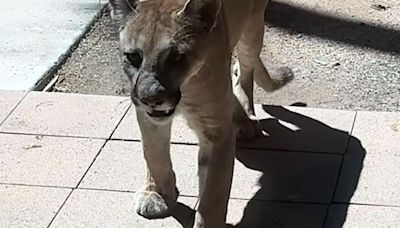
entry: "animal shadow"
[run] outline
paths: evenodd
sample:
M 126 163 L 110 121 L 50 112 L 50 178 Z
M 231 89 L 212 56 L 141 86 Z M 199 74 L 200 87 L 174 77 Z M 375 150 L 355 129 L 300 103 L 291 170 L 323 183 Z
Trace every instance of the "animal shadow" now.
M 262 173 L 258 181 L 259 189 L 247 203 L 240 220 L 237 224 L 233 225 L 228 224 L 227 227 L 244 228 L 266 228 L 270 227 L 301 228 L 342 227 L 345 221 L 349 202 L 356 188 L 363 165 L 365 151 L 358 139 L 352 136 L 347 132 L 333 128 L 319 121 L 279 106 L 263 106 L 263 111 L 269 114 L 272 118 L 263 119 L 260 123 L 262 129 L 269 134 L 249 142 L 241 142 L 236 156 L 238 161 L 248 168 Z M 296 147 L 302 149 L 296 151 Z

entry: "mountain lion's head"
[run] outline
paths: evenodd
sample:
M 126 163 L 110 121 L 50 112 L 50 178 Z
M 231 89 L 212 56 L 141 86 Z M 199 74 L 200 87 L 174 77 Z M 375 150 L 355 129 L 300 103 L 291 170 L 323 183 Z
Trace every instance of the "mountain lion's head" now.
M 124 69 L 131 82 L 131 96 L 136 108 L 145 110 L 149 116 L 156 120 L 162 121 L 172 116 L 181 97 L 180 88 L 182 83 L 197 72 L 203 63 L 207 42 L 207 36 L 215 25 L 216 18 L 221 6 L 219 0 L 110 0 L 113 18 L 119 29 L 121 51 L 124 55 Z

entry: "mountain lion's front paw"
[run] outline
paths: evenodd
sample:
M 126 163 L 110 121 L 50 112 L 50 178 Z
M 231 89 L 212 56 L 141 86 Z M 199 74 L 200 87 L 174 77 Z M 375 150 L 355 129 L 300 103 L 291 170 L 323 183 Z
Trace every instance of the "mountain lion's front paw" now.
M 137 213 L 142 216 L 148 219 L 152 219 L 163 218 L 168 217 L 173 206 L 176 205 L 176 202 L 168 202 L 158 193 L 154 191 L 143 191 L 137 193 L 135 201 L 135 208 Z

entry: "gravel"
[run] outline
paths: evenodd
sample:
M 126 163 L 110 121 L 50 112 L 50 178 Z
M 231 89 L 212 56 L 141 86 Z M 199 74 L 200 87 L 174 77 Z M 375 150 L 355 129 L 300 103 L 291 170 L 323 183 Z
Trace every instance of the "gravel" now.
M 295 80 L 285 87 L 273 93 L 266 93 L 256 86 L 255 91 L 255 103 L 281 105 L 289 105 L 300 102 L 312 107 L 357 110 L 400 111 L 400 4 L 394 0 L 382 2 L 368 1 L 358 4 L 356 0 L 351 0 L 347 5 L 356 5 L 348 8 L 340 2 L 332 3 L 328 0 L 290 0 L 285 1 L 274 1 L 268 8 L 265 40 L 262 56 L 266 66 L 270 69 L 285 66 L 292 68 L 295 73 Z M 118 35 L 112 24 L 107 9 L 103 15 L 94 25 L 71 56 L 56 74 L 59 79 L 53 91 L 76 93 L 126 96 L 130 93 L 128 81 L 121 68 L 120 54 L 118 48 Z

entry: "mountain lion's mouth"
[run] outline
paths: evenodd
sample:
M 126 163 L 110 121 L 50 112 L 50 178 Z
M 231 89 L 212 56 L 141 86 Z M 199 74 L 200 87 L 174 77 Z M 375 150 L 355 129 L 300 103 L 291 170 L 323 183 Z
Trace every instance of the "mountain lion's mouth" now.
M 164 111 L 155 110 L 147 111 L 147 114 L 152 117 L 159 118 L 168 117 L 172 115 L 174 113 L 175 109 L 172 109 L 168 110 L 162 110 Z

